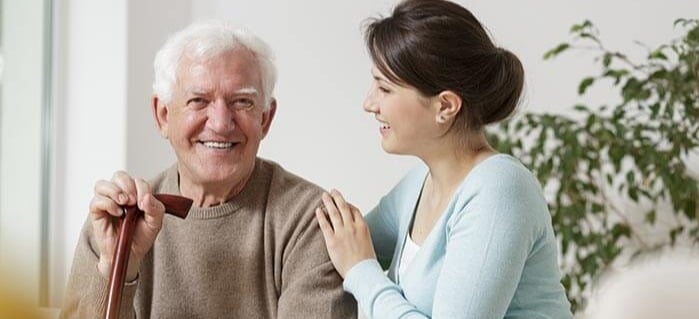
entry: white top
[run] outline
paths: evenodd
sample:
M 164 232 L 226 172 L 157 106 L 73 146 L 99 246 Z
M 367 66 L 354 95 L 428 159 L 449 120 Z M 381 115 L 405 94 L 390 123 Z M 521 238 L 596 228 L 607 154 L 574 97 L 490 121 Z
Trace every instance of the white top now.
M 420 248 L 420 246 L 415 243 L 411 238 L 409 232 L 406 237 L 405 245 L 404 245 L 400 261 L 399 270 L 399 277 L 402 276 L 414 258 L 417 254 Z

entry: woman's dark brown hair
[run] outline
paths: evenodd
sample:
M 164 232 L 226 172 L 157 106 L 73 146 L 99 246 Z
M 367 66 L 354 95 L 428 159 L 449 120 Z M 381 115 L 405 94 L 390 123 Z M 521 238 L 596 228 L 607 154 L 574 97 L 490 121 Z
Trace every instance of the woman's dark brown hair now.
M 524 73 L 522 65 L 517 57 L 509 51 L 495 46 L 480 22 L 466 9 L 457 4 L 443 0 L 408 0 L 400 3 L 389 17 L 370 20 L 365 33 L 365 40 L 374 64 L 391 82 L 416 88 L 422 95 L 432 97 L 446 90 L 451 90 L 462 98 L 463 104 L 454 124 L 454 128 L 471 131 L 478 131 L 485 125 L 505 119 L 514 111 L 520 99 L 524 82 Z

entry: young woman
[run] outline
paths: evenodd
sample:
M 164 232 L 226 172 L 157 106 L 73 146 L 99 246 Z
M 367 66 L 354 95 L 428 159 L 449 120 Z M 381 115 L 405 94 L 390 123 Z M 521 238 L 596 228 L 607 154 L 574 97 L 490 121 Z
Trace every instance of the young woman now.
M 373 84 L 363 107 L 379 121 L 382 147 L 389 153 L 418 156 L 425 165 L 412 170 L 394 187 L 364 219 L 358 209 L 345 201 L 337 190 L 323 195 L 324 207 L 317 210 L 316 214 L 331 260 L 344 280 L 344 289 L 353 294 L 368 318 L 571 318 L 570 307 L 561 284 L 557 260 L 557 249 L 548 209 L 538 181 L 519 161 L 509 155 L 497 154 L 485 139 L 483 126 L 505 119 L 516 108 L 523 86 L 523 68 L 517 57 L 507 50 L 495 46 L 478 20 L 467 10 L 456 4 L 441 0 L 408 0 L 400 3 L 389 17 L 372 21 L 366 32 L 366 42 L 375 66 L 372 71 Z

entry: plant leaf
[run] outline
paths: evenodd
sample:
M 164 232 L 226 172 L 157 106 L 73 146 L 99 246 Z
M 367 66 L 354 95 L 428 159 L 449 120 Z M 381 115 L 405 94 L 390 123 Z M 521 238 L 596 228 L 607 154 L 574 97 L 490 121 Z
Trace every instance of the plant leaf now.
M 551 49 L 544 54 L 543 59 L 546 60 L 550 59 L 555 57 L 564 51 L 570 48 L 570 45 L 567 43 L 562 43 L 555 47 L 556 48 Z

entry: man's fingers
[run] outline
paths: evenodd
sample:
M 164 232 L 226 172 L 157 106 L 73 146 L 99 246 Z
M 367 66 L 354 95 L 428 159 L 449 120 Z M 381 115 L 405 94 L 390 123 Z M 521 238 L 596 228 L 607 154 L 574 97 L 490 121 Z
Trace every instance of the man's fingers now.
M 142 207 L 139 208 L 144 212 L 144 219 L 147 225 L 152 229 L 160 229 L 165 211 L 165 207 L 163 203 L 157 200 L 153 195 L 149 193 L 144 196 L 141 202 Z
M 111 182 L 115 184 L 121 189 L 124 194 L 128 196 L 128 201 L 125 206 L 131 206 L 136 205 L 138 201 L 136 184 L 133 178 L 125 172 L 121 171 L 114 172 Z
M 149 184 L 142 179 L 140 178 L 139 178 L 134 180 L 135 188 L 136 188 L 137 200 L 137 205 L 141 210 L 145 211 L 146 207 L 142 207 L 144 198 L 146 195 L 151 194 L 151 188 Z
M 117 185 L 111 182 L 103 180 L 95 182 L 94 191 L 95 195 L 107 197 L 112 199 L 116 204 L 121 205 L 126 205 L 128 202 L 128 195 L 123 192 Z
M 163 215 L 165 211 L 164 204 L 155 198 L 152 194 L 150 185 L 142 179 L 135 179 L 135 184 L 137 189 L 138 199 L 138 206 L 144 213 L 145 222 L 153 229 L 159 229 L 162 222 Z
M 102 213 L 106 212 L 110 215 L 118 217 L 123 214 L 121 207 L 115 202 L 111 198 L 99 195 L 95 195 L 92 199 L 90 206 L 90 213 L 93 219 L 97 219 L 105 217 Z

